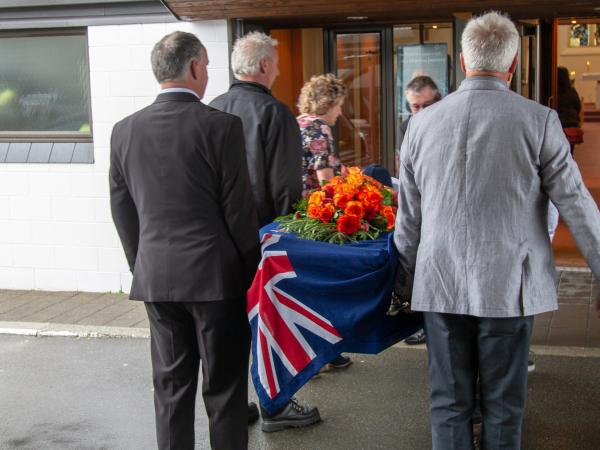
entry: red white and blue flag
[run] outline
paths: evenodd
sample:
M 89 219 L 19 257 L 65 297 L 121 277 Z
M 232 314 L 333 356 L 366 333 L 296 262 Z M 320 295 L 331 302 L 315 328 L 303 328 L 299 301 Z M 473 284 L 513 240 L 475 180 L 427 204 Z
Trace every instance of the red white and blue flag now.
M 252 378 L 262 406 L 271 413 L 284 406 L 299 388 L 318 372 L 321 367 L 342 352 L 377 353 L 416 331 L 421 325 L 421 318 L 418 314 L 386 316 L 396 267 L 396 257 L 391 235 L 376 241 L 365 241 L 355 244 L 338 245 L 304 240 L 291 235 L 274 232 L 272 223 L 261 230 L 262 258 L 253 283 L 248 292 L 248 315 L 252 330 Z

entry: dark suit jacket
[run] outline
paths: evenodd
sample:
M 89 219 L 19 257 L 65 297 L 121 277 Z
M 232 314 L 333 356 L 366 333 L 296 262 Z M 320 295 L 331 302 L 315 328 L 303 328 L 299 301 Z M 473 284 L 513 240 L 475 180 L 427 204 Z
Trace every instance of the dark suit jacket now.
M 165 93 L 159 95 L 153 104 L 117 123 L 114 127 L 111 139 L 110 188 L 112 215 L 133 276 L 130 298 L 147 301 L 189 302 L 223 300 L 244 296 L 257 265 L 259 257 L 258 225 L 248 177 L 241 121 L 237 117 L 209 108 L 189 93 Z
M 235 81 L 228 92 L 216 98 L 210 105 L 220 110 L 240 117 L 243 123 L 249 173 L 260 224 L 262 226 L 271 222 L 278 216 L 291 213 L 293 204 L 302 197 L 302 147 L 300 131 L 297 121 L 287 106 L 272 96 L 269 89 L 257 83 L 242 81 Z

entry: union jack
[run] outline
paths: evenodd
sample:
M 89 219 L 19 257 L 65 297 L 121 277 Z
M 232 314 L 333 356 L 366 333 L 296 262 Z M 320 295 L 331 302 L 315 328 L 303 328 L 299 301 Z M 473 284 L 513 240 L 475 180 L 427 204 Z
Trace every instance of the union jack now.
M 309 331 L 332 344 L 340 342 L 342 337 L 329 320 L 308 307 L 299 300 L 277 286 L 280 281 L 297 277 L 291 262 L 286 251 L 266 250 L 280 240 L 280 235 L 266 233 L 262 239 L 262 259 L 253 283 L 248 292 L 248 300 L 247 309 L 249 321 L 257 318 L 256 338 L 252 345 L 256 346 L 255 351 L 259 379 L 268 396 L 272 399 L 280 392 L 280 385 L 275 367 L 274 352 L 278 357 L 286 370 L 294 377 L 304 369 L 317 355 L 301 333 L 299 327 Z

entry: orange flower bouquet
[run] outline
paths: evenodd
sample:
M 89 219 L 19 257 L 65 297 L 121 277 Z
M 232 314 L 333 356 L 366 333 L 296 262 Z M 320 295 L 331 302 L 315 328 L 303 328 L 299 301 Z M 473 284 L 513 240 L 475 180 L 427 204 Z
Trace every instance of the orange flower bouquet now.
M 318 189 L 311 191 L 307 197 L 299 201 L 295 206 L 295 212 L 289 215 L 278 218 L 281 230 L 294 233 L 303 238 L 334 243 L 354 242 L 360 240 L 377 239 L 382 232 L 388 232 L 394 229 L 396 207 L 394 191 L 376 180 L 363 174 L 359 167 L 349 167 L 347 175 L 334 177 Z

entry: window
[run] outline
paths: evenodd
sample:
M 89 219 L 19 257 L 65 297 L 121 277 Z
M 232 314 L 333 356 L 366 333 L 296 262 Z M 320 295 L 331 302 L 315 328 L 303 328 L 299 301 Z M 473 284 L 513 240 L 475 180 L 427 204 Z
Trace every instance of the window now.
M 15 138 L 32 141 L 48 141 L 91 142 L 90 86 L 89 79 L 88 48 L 85 29 L 41 32 L 0 33 L 0 116 L 0 138 L 5 142 Z

